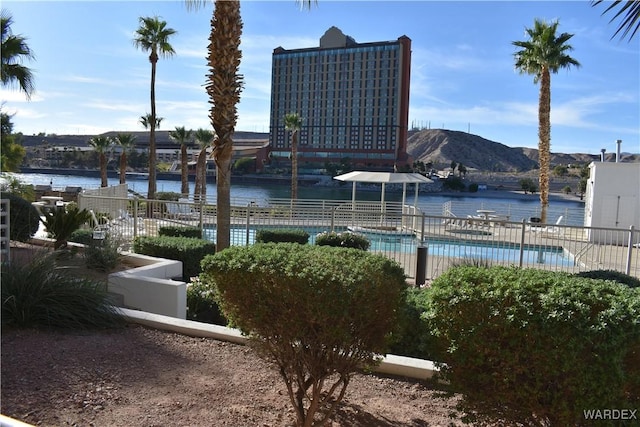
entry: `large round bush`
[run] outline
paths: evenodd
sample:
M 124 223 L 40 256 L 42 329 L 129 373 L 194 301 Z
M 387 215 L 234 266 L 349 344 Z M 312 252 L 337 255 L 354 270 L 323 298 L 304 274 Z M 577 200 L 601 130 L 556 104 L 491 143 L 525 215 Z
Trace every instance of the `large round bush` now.
M 442 355 L 442 373 L 455 389 L 463 394 L 462 409 L 477 416 L 477 421 L 493 425 L 501 419 L 514 424 L 571 426 L 584 424 L 584 409 L 629 408 L 637 405 L 639 380 L 638 351 L 640 347 L 640 292 L 610 281 L 580 278 L 568 274 L 538 270 L 500 267 L 485 268 L 471 267 L 457 267 L 449 270 L 433 282 L 427 319 L 434 332 L 444 343 L 446 350 Z
M 0 195 L 2 199 L 8 199 L 10 202 L 10 239 L 18 241 L 25 242 L 32 238 L 38 230 L 40 222 L 40 216 L 38 210 L 28 201 L 20 197 L 3 191 Z

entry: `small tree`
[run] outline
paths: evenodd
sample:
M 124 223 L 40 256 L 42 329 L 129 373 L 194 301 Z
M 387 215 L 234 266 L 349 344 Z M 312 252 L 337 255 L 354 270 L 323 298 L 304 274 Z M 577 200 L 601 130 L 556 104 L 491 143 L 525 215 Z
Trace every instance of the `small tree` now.
M 326 424 L 342 399 L 351 378 L 358 370 L 378 363 L 378 355 L 386 352 L 390 335 L 396 326 L 397 315 L 403 303 L 406 288 L 403 270 L 397 263 L 384 257 L 360 250 L 289 243 L 270 243 L 246 247 L 234 246 L 202 260 L 203 279 L 215 285 L 218 302 L 226 317 L 246 334 L 261 356 L 275 363 L 286 385 L 287 393 L 296 411 L 296 426 L 320 426 Z
M 524 193 L 527 194 L 528 192 L 533 193 L 537 192 L 538 189 L 535 183 L 532 179 L 528 178 L 524 178 L 519 181 L 519 183 Z

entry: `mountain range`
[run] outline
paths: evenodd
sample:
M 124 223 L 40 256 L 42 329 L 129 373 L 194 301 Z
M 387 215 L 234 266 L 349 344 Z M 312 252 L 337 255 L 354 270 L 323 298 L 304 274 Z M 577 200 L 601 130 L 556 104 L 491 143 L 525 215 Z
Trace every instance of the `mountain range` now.
M 426 129 L 417 131 L 410 131 L 407 143 L 407 151 L 415 161 L 432 162 L 434 168 L 438 169 L 447 168 L 454 161 L 459 164 L 463 164 L 467 169 L 501 172 L 525 172 L 538 168 L 538 150 L 524 147 L 510 147 L 504 144 L 486 139 L 480 136 L 464 132 L 441 129 Z M 600 160 L 600 154 L 587 154 L 583 153 L 565 154 L 551 152 L 551 168 L 557 165 L 584 164 Z M 640 154 L 621 153 L 620 162 L 640 162 Z M 615 161 L 615 152 L 605 154 L 605 161 Z

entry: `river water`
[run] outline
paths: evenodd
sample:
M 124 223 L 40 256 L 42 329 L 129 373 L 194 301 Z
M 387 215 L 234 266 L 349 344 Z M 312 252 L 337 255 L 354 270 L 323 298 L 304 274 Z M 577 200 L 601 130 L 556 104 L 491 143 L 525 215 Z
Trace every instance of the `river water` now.
M 452 210 L 456 216 L 475 215 L 477 209 L 490 209 L 501 215 L 509 215 L 512 222 L 539 216 L 540 207 L 538 194 L 525 197 L 511 197 L 507 191 L 503 197 L 498 197 L 494 194 L 489 197 L 483 197 L 481 191 L 471 196 L 433 193 L 419 193 L 418 205 L 427 215 L 443 215 L 443 205 L 447 202 L 451 202 Z M 232 204 L 245 205 L 250 202 L 265 205 L 272 199 L 288 199 L 290 195 L 290 185 L 250 185 L 234 184 L 232 179 L 231 194 Z M 51 185 L 56 190 L 62 190 L 68 186 L 78 186 L 84 189 L 99 188 L 101 178 L 55 174 L 18 174 L 11 174 L 24 183 L 36 185 Z M 548 212 L 549 222 L 554 223 L 559 216 L 563 216 L 563 224 L 572 225 L 583 225 L 584 217 L 584 203 L 577 200 L 551 199 Z M 351 182 L 336 186 L 300 186 L 298 190 L 299 199 L 330 200 L 339 200 L 352 201 Z M 356 201 L 379 201 L 381 189 L 379 185 L 367 190 L 358 189 L 356 193 Z M 180 192 L 181 181 L 175 180 L 157 179 L 157 192 Z M 127 183 L 130 190 L 145 195 L 148 189 L 148 182 L 142 175 L 141 178 L 127 178 Z M 385 195 L 385 201 L 402 201 L 402 191 L 392 191 L 387 188 Z M 207 200 L 213 204 L 216 199 L 216 183 L 208 183 L 207 188 Z M 414 204 L 414 185 L 408 185 L 406 199 L 407 204 Z M 115 185 L 119 183 L 118 178 L 109 178 L 108 185 Z M 190 182 L 190 191 L 193 192 L 194 183 Z

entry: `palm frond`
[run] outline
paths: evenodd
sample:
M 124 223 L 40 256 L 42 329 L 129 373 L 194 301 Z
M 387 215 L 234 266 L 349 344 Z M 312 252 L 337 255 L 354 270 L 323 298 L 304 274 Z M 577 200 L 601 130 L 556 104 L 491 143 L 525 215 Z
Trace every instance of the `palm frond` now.
M 633 39 L 640 28 L 640 1 L 634 0 L 630 0 L 624 1 L 620 0 L 616 0 L 607 7 L 602 13 L 602 16 L 610 12 L 617 11 L 609 22 L 611 23 L 619 19 L 623 20 L 613 35 L 612 39 L 622 32 L 620 36 L 621 40 L 628 36 L 629 42 Z M 605 2 L 602 0 L 596 0 L 591 2 L 593 7 Z

